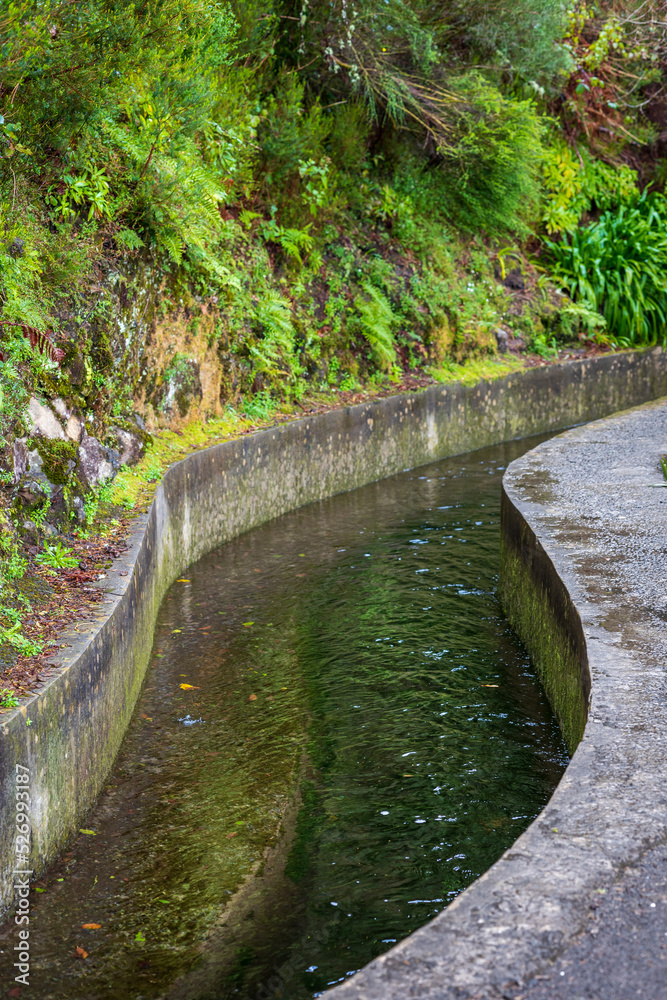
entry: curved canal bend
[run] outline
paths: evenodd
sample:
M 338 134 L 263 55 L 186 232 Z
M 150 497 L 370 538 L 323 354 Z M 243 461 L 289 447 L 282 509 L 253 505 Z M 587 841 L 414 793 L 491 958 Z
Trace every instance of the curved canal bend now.
M 493 863 L 545 805 L 568 760 L 562 738 L 525 653 L 502 616 L 496 597 L 500 481 L 504 467 L 536 440 L 512 443 L 446 460 L 292 512 L 241 537 L 192 566 L 169 592 L 159 612 L 151 671 L 105 795 L 69 852 L 37 884 L 31 912 L 31 997 L 77 1000 L 124 1000 L 162 997 L 306 1000 L 319 995 L 426 922 Z M 8 985 L 15 930 L 11 925 L 1 936 L 3 972 Z

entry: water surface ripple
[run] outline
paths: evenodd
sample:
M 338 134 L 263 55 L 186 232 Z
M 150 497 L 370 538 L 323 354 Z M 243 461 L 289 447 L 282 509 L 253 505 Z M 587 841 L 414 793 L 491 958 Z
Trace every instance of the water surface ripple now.
M 529 446 L 524 441 L 447 460 L 293 512 L 230 543 L 190 568 L 170 590 L 160 610 L 150 674 L 113 774 L 86 830 L 37 887 L 31 920 L 31 997 L 79 1000 L 154 998 L 306 1000 L 319 995 L 433 917 L 498 858 L 545 805 L 567 762 L 565 745 L 527 656 L 504 619 L 496 597 L 500 480 L 504 466 Z M 15 941 L 12 927 L 2 934 L 3 963 Z

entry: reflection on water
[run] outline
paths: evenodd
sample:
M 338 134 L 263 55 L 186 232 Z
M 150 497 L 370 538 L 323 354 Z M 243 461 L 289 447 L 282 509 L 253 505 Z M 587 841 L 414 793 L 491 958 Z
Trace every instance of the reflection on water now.
M 191 567 L 169 592 L 159 613 L 151 671 L 116 767 L 86 830 L 36 888 L 31 926 L 32 959 L 30 997 L 81 1000 L 169 997 L 308 1000 L 336 984 L 428 920 L 497 859 L 545 804 L 568 759 L 558 728 L 521 647 L 503 619 L 496 597 L 500 476 L 505 465 L 528 446 L 518 443 L 447 460 L 305 508 L 242 537 Z M 16 941 L 11 927 L 0 939 L 5 964 Z

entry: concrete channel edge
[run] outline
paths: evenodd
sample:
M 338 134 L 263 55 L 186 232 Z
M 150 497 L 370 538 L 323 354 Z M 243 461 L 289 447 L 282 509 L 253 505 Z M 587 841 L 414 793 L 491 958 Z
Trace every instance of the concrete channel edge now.
M 96 623 L 64 636 L 59 670 L 27 704 L 0 719 L 0 911 L 11 909 L 15 816 L 14 776 L 17 763 L 29 767 L 31 794 L 31 867 L 37 875 L 49 865 L 81 825 L 103 787 L 135 707 L 149 659 L 157 610 L 167 589 L 191 562 L 236 536 L 291 509 L 436 460 L 506 440 L 563 429 L 667 395 L 667 353 L 658 348 L 641 353 L 623 353 L 533 369 L 472 386 L 444 385 L 309 417 L 192 454 L 167 470 L 148 513 L 137 520 L 128 549 L 105 581 Z M 493 991 L 551 956 L 576 916 L 560 903 L 562 873 L 571 866 L 570 897 L 576 911 L 578 892 L 598 864 L 586 842 L 572 855 L 572 845 L 550 837 L 548 869 L 536 872 L 534 858 L 541 856 L 543 833 L 557 797 L 567 796 L 579 782 L 587 751 L 584 738 L 548 808 L 504 856 L 441 915 L 333 992 L 361 998 L 468 997 L 479 987 Z M 570 688 L 559 712 L 557 680 L 551 693 L 572 745 L 582 735 L 587 667 L 580 641 L 563 658 L 562 674 Z M 550 918 L 548 900 L 559 898 Z M 514 941 L 518 925 L 523 928 L 519 945 Z M 541 840 L 537 855 L 531 837 Z M 520 512 L 514 530 L 522 530 Z

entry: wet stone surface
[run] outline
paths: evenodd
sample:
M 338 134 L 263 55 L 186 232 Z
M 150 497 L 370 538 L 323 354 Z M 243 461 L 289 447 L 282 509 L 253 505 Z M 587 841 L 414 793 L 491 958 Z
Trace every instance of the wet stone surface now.
M 554 963 L 552 970 L 532 980 L 518 993 L 510 993 L 514 1000 L 637 1000 L 663 1000 L 667 995 L 667 844 L 663 843 L 642 856 L 620 874 L 616 882 L 598 893 L 596 899 L 590 902 L 587 928 Z

